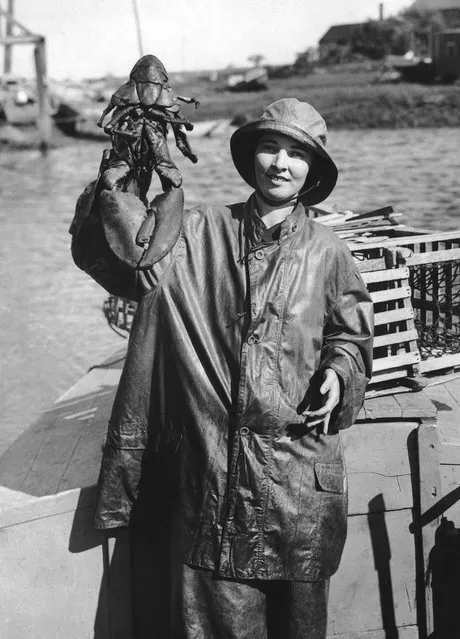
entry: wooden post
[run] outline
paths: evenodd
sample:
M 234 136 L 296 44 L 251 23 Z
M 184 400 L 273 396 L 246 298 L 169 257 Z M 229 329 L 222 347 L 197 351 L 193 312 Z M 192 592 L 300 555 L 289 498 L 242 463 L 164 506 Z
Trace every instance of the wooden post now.
M 36 71 L 37 89 L 39 112 L 37 121 L 37 125 L 40 133 L 40 148 L 45 151 L 49 146 L 51 135 L 51 122 L 46 74 L 46 46 L 44 38 L 40 38 L 34 48 L 34 54 Z
M 439 464 L 438 428 L 435 422 L 422 422 L 418 430 L 418 450 L 420 514 L 421 538 L 423 569 L 424 595 L 425 601 L 424 618 L 421 622 L 420 635 L 421 639 L 431 637 L 434 629 L 432 586 L 429 563 L 431 551 L 435 543 L 435 533 L 439 522 L 437 517 L 426 524 L 423 520 L 423 516 L 441 497 L 441 482 Z
M 6 18 L 5 38 L 6 40 L 13 35 L 13 23 L 12 19 L 14 15 L 14 0 L 8 0 L 7 10 L 8 14 Z M 12 62 L 12 43 L 6 43 L 4 53 L 4 74 L 8 74 L 11 72 Z

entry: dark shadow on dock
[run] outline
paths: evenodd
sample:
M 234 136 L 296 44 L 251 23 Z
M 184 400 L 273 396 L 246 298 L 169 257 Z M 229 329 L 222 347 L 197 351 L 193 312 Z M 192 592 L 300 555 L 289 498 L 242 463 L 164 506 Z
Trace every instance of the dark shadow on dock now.
M 435 544 L 430 551 L 425 585 L 431 585 L 433 606 L 433 619 L 434 631 L 427 639 L 453 639 L 460 636 L 460 529 L 456 528 L 453 522 L 442 516 L 444 512 L 460 500 L 460 487 L 457 487 L 439 500 L 420 517 L 421 528 L 441 517 L 441 521 L 435 533 Z
M 131 578 L 129 536 L 129 530 L 120 528 L 105 532 L 96 530 L 93 523 L 95 487 L 87 490 L 82 490 L 75 513 L 69 540 L 69 551 L 73 553 L 82 553 L 98 548 L 101 554 L 103 569 L 94 624 L 94 639 L 132 639 Z
M 391 559 L 391 552 L 388 532 L 385 519 L 385 501 L 381 493 L 369 501 L 369 509 L 368 520 L 374 559 L 375 568 L 378 574 L 378 579 L 382 620 L 382 624 L 385 634 L 386 639 L 398 639 L 399 635 L 396 625 L 395 612 L 395 606 L 390 563 Z
M 433 602 L 434 631 L 428 639 L 452 639 L 460 635 L 460 529 L 455 528 L 454 523 L 443 517 L 435 535 L 435 544 L 430 553 L 429 557 L 428 574 L 431 578 L 431 583 Z
M 143 474 L 135 507 L 133 511 L 129 528 L 120 528 L 102 532 L 95 529 L 93 524 L 95 495 L 95 487 L 82 491 L 75 513 L 69 541 L 69 551 L 73 553 L 87 552 L 99 547 L 102 557 L 103 572 L 98 597 L 93 639 L 159 639 L 170 636 L 170 625 L 172 621 L 171 596 L 175 571 L 172 567 L 171 550 L 175 546 L 170 525 L 171 492 L 164 490 L 168 475 L 160 460 L 158 465 L 154 465 Z M 154 502 L 158 507 L 152 508 Z

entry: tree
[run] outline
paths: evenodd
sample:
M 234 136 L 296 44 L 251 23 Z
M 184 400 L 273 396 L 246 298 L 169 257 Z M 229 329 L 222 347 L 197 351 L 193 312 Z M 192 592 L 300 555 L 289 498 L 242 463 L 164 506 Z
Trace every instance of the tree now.
M 249 56 L 248 57 L 248 61 L 252 63 L 254 67 L 256 67 L 260 66 L 262 62 L 265 58 L 265 56 L 260 54 L 253 54 Z
M 382 21 L 369 21 L 356 27 L 351 40 L 351 52 L 361 54 L 369 58 L 376 60 L 381 59 L 390 54 L 402 55 L 407 52 L 410 47 L 410 30 L 404 22 L 392 19 Z

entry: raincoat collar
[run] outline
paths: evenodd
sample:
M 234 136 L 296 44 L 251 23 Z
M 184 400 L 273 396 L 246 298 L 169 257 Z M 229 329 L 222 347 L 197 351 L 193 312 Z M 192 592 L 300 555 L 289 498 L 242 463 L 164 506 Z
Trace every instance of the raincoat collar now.
M 264 239 L 264 235 L 267 229 L 262 219 L 259 215 L 257 210 L 255 194 L 253 194 L 246 203 L 245 208 L 244 220 L 245 226 L 245 234 L 249 242 L 249 246 L 252 247 L 268 242 Z M 293 210 L 280 225 L 279 239 L 274 241 L 281 242 L 288 238 L 299 229 L 301 223 L 305 216 L 305 210 L 302 203 L 298 201 Z

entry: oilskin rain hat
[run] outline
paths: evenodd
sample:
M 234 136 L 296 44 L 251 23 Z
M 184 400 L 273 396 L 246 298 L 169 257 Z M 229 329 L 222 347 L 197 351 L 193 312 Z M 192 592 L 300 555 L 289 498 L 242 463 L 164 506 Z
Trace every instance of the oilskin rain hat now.
M 256 182 L 254 164 L 255 150 L 260 137 L 267 132 L 274 132 L 286 135 L 295 140 L 316 154 L 304 185 L 300 192 L 299 197 L 305 205 L 313 205 L 321 202 L 328 197 L 334 188 L 337 180 L 338 172 L 337 167 L 325 149 L 327 137 L 327 129 L 325 121 L 316 109 L 306 102 L 301 102 L 293 97 L 275 101 L 268 106 L 258 120 L 249 123 L 237 129 L 233 134 L 230 141 L 230 148 L 234 164 L 244 181 L 257 191 L 258 187 Z

